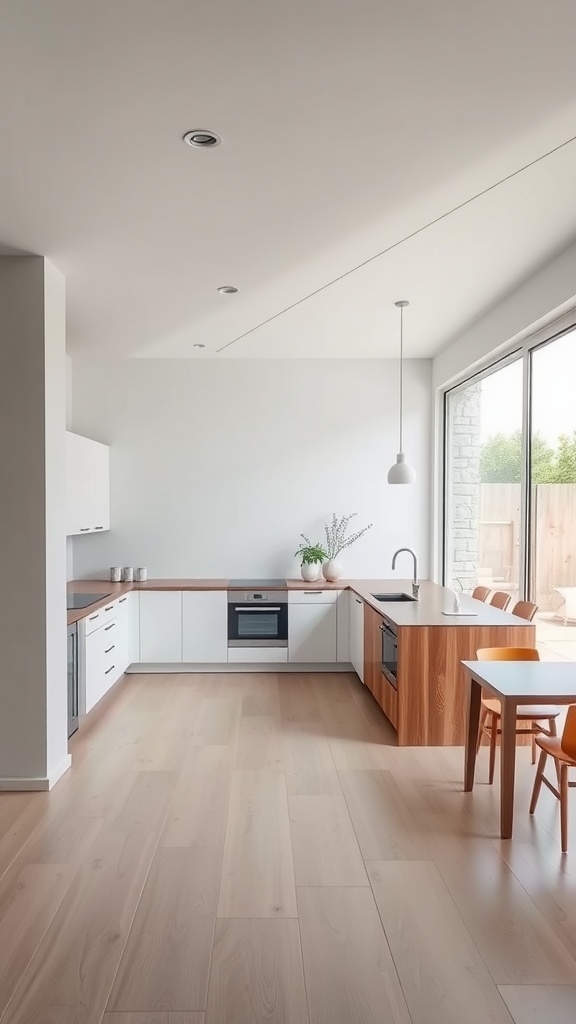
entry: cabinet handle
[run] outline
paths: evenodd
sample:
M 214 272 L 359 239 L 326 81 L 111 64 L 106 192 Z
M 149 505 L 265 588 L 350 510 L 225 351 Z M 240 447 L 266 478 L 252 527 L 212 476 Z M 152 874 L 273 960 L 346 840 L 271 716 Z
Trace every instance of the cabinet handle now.
M 125 597 L 122 598 L 118 600 L 120 601 L 117 603 L 122 603 L 126 601 L 128 599 Z
M 315 594 L 313 595 L 319 594 L 323 594 L 323 591 L 316 590 L 318 591 L 305 591 L 303 592 L 307 595 L 310 595 Z
M 356 598 L 355 597 L 356 603 L 361 604 L 362 604 L 362 601 L 360 599 Z
M 114 649 L 115 645 L 113 644 L 112 646 L 105 650 L 105 654 L 107 654 L 112 650 Z
M 109 611 L 113 609 L 114 605 L 112 605 L 105 607 L 104 611 Z
M 98 618 L 99 617 L 99 613 L 98 613 L 94 615 L 89 617 L 89 621 L 92 621 Z
M 98 530 L 102 530 L 105 528 L 102 526 L 95 526 L 94 529 L 98 531 Z
M 87 527 L 85 528 L 80 528 L 80 532 L 90 532 L 91 527 Z
M 111 623 L 110 625 L 104 628 L 104 631 L 108 631 L 109 630 L 115 626 L 115 623 Z
M 113 664 L 109 669 L 105 670 L 105 674 L 107 675 L 108 674 L 113 670 L 115 666 Z

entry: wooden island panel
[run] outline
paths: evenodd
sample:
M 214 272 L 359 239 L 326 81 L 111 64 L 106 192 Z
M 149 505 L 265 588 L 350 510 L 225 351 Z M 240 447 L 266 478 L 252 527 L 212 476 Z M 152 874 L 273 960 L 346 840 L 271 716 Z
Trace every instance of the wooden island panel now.
M 461 624 L 445 626 L 407 626 L 398 628 L 398 688 L 392 687 L 381 671 L 381 633 L 382 615 L 365 603 L 365 682 L 391 723 L 398 731 L 399 746 L 441 746 L 464 745 L 467 713 L 465 675 L 461 664 L 462 660 L 474 660 L 478 649 L 483 647 L 506 646 L 534 647 L 535 643 L 535 628 L 533 624 L 507 626 Z

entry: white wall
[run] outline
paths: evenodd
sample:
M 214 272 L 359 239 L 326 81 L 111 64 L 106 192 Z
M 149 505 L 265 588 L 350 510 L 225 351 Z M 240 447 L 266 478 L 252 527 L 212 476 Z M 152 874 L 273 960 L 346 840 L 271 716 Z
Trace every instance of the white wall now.
M 66 359 L 65 381 L 66 393 L 66 430 L 72 429 L 72 402 L 73 398 L 72 393 L 72 358 L 67 354 Z M 67 538 L 66 543 L 66 575 L 68 581 L 74 579 L 74 568 L 73 555 L 74 547 L 72 538 Z
M 461 375 L 485 361 L 492 355 L 496 357 L 535 332 L 543 328 L 576 307 L 576 244 L 573 244 L 530 277 L 493 307 L 482 317 L 437 355 L 433 363 L 433 385 L 435 389 L 447 386 Z
M 421 576 L 427 576 L 430 526 L 429 477 L 431 405 L 431 363 L 425 360 L 407 361 L 405 376 L 405 450 L 419 473 L 416 487 L 390 487 L 385 477 L 397 451 L 398 361 L 342 360 L 200 360 L 131 360 L 109 361 L 74 359 L 73 388 L 73 430 L 111 445 L 112 532 L 74 540 L 74 565 L 77 577 L 106 576 L 109 565 L 147 565 L 151 577 L 218 577 L 296 575 L 300 570 L 293 556 L 302 530 L 314 541 L 323 539 L 322 525 L 331 513 L 358 512 L 358 526 L 374 521 L 374 528 L 342 557 L 347 575 L 389 577 L 392 552 L 401 545 L 414 545 L 421 557 Z

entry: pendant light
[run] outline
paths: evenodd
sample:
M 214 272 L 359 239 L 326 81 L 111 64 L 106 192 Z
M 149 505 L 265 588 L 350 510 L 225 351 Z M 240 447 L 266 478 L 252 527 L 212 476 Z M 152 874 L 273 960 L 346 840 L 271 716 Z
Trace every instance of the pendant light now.
M 399 451 L 397 455 L 396 462 L 389 470 L 387 479 L 389 484 L 411 484 L 415 482 L 416 478 L 416 474 L 415 470 L 409 463 L 405 461 L 405 456 L 403 452 L 403 311 L 410 303 L 406 300 L 399 300 L 394 305 L 400 309 L 400 369 L 399 378 L 400 390 L 399 413 Z

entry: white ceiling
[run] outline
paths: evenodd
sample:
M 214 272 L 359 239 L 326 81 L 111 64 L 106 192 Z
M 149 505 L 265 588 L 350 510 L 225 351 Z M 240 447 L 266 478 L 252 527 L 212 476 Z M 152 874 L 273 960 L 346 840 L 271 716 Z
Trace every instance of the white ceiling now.
M 406 354 L 427 356 L 576 236 L 576 142 L 569 144 L 468 204 L 469 199 L 576 135 L 576 77 L 572 46 L 576 33 L 576 4 L 557 0 L 441 0 L 383 4 L 380 0 L 291 0 L 210 0 L 91 0 L 0 0 L 0 244 L 4 249 L 45 254 L 65 273 L 68 283 L 70 351 L 124 355 L 218 357 L 396 355 L 398 340 L 396 298 L 407 298 Z M 222 136 L 222 146 L 207 152 L 189 149 L 180 138 L 190 128 L 210 128 Z M 237 296 L 221 297 L 215 290 L 221 283 L 238 285 Z

